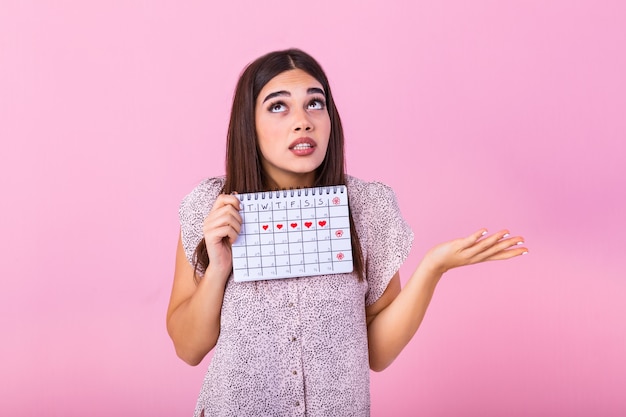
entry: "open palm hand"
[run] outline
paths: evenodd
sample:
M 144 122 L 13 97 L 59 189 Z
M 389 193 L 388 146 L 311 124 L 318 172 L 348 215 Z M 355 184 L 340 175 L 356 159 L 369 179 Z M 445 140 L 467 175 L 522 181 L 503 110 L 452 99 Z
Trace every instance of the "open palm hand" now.
M 523 247 L 524 239 L 520 236 L 511 237 L 506 229 L 488 236 L 484 228 L 467 237 L 455 239 L 435 246 L 428 251 L 424 258 L 431 266 L 442 273 L 457 267 L 495 260 L 505 260 L 528 253 L 528 248 Z

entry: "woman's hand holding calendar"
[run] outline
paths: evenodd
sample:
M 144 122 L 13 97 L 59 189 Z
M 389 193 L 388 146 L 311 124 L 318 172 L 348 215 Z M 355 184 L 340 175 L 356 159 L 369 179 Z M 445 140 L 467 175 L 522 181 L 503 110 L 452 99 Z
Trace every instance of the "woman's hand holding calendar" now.
M 209 260 L 209 268 L 217 273 L 226 280 L 230 273 L 232 268 L 232 252 L 231 245 L 237 238 L 241 229 L 242 219 L 239 213 L 240 201 L 235 195 L 231 195 L 221 194 L 216 200 L 211 210 L 203 222 L 203 233 Z

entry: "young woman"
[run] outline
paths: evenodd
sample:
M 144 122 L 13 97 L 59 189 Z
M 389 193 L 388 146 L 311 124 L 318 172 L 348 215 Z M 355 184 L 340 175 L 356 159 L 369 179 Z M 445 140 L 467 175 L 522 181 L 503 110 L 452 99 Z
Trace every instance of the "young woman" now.
M 380 183 L 361 181 L 344 173 L 344 141 L 341 123 L 325 73 L 313 58 L 300 50 L 293 49 L 266 54 L 249 65 L 241 75 L 235 92 L 227 140 L 226 176 L 205 180 L 183 200 L 180 210 L 181 232 L 178 247 L 173 287 L 167 315 L 167 328 L 180 358 L 195 366 L 214 348 L 214 353 L 197 404 L 195 416 L 369 416 L 369 370 L 383 371 L 397 356 L 418 329 L 439 279 L 449 269 L 485 261 L 510 259 L 526 252 L 521 237 L 510 237 L 505 229 L 487 237 L 484 228 L 469 236 L 435 246 L 426 254 L 402 291 L 398 271 L 408 255 L 413 234 L 401 215 L 392 189 Z M 247 282 L 233 282 L 231 246 L 241 230 L 240 202 L 235 193 L 331 185 L 346 184 L 349 197 L 354 273 Z

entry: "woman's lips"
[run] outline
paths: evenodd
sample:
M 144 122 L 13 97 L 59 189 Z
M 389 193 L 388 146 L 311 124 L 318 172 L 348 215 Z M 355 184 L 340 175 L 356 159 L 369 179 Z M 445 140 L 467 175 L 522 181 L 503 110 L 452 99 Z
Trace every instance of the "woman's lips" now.
M 296 156 L 306 156 L 312 154 L 317 146 L 316 142 L 311 138 L 307 137 L 303 137 L 296 140 L 289 145 L 289 150 L 293 152 Z

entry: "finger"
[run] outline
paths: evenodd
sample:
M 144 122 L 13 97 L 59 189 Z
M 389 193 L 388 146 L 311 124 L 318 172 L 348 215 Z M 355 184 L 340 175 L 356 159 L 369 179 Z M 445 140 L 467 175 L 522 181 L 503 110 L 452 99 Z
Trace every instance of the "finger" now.
M 486 235 L 487 235 L 488 231 L 487 229 L 483 228 L 479 230 L 471 234 L 471 235 L 466 238 L 466 240 L 472 244 L 476 243 L 478 241 Z
M 463 251 L 473 246 L 484 236 L 488 233 L 485 228 L 479 230 L 464 238 L 460 238 L 453 241 L 454 245 L 457 249 L 455 249 L 459 252 Z
M 230 204 L 228 204 L 218 207 L 214 207 L 207 215 L 204 220 L 205 224 L 213 222 L 220 222 L 219 218 L 220 219 L 227 218 L 231 218 L 236 219 L 237 223 L 242 223 L 243 220 L 239 211 L 237 208 Z
M 204 234 L 207 247 L 209 246 L 222 244 L 225 239 L 230 243 L 234 243 L 239 235 L 238 231 L 230 225 L 225 225 L 213 228 Z
M 477 239 L 470 245 L 466 249 L 466 254 L 470 257 L 474 257 L 484 252 L 489 249 L 495 245 L 510 233 L 506 230 L 502 230 L 487 237 L 484 228 L 481 236 Z M 479 233 L 477 232 L 471 236 L 474 237 Z
M 524 244 L 524 239 L 520 236 L 516 236 L 503 239 L 498 241 L 492 246 L 488 248 L 476 255 L 476 261 L 479 262 L 487 260 L 507 259 L 511 257 L 520 255 L 528 250 L 527 248 L 520 246 Z
M 242 223 L 243 221 L 238 211 L 234 213 L 228 213 L 228 215 L 227 224 L 234 229 L 237 234 L 239 234 L 241 230 Z
M 236 241 L 239 235 L 239 232 L 231 226 L 225 226 L 220 229 L 220 231 L 223 237 L 223 240 L 227 240 L 231 245 Z
M 232 206 L 236 211 L 240 211 L 240 200 L 234 195 L 221 194 L 217 197 L 215 202 L 212 207 L 211 211 L 214 211 L 226 206 Z
M 221 228 L 225 226 L 230 227 L 238 234 L 241 232 L 242 219 L 239 212 L 233 211 L 232 208 L 222 208 L 205 219 L 203 226 L 203 233 L 206 234 L 212 233 L 212 231 Z
M 528 254 L 529 252 L 527 248 L 516 244 L 513 248 L 504 250 L 492 255 L 484 260 L 487 261 L 504 260 L 519 256 Z

